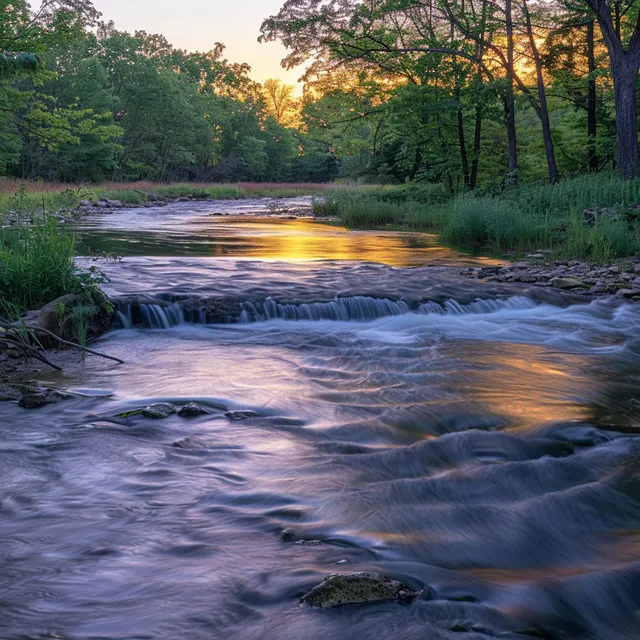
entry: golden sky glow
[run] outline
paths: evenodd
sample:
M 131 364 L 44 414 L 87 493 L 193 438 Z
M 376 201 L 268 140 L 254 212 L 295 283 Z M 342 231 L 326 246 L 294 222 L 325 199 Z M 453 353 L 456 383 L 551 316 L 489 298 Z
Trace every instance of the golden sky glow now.
M 252 78 L 261 82 L 270 77 L 277 77 L 289 84 L 294 84 L 302 74 L 302 70 L 285 71 L 279 64 L 287 51 L 278 43 L 259 44 L 257 40 L 261 23 L 263 19 L 278 12 L 284 0 L 183 0 L 179 3 L 168 0 L 95 0 L 94 5 L 102 14 L 105 21 L 113 20 L 117 28 L 129 31 L 144 30 L 151 33 L 162 33 L 175 46 L 182 49 L 204 51 L 212 49 L 217 41 L 226 45 L 225 55 L 231 62 L 247 62 L 252 68 Z

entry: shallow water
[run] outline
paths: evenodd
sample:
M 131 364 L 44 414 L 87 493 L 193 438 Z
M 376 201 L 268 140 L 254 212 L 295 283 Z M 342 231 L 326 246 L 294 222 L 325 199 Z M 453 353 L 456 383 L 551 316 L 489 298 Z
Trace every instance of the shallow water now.
M 121 234 L 124 248 L 133 243 L 131 233 L 163 236 L 152 258 L 134 250 L 120 262 L 99 263 L 112 278 L 108 291 L 120 302 L 121 326 L 100 340 L 96 348 L 127 360 L 121 367 L 92 357 L 81 367 L 45 377 L 45 381 L 75 392 L 74 399 L 31 413 L 11 404 L 0 405 L 0 638 L 87 639 L 189 638 L 292 639 L 394 636 L 404 638 L 638 638 L 640 625 L 640 310 L 634 305 L 571 300 L 541 290 L 482 283 L 459 274 L 477 259 L 438 249 L 433 238 L 399 236 L 329 230 L 341 237 L 340 254 L 329 240 L 301 256 L 277 248 L 295 245 L 295 221 L 225 219 L 225 225 L 244 238 L 233 257 L 219 258 L 191 247 L 192 204 L 173 210 L 133 210 L 91 221 L 84 234 Z M 299 596 L 332 572 L 378 571 L 425 592 L 410 605 L 388 603 L 317 611 L 299 604 Z M 212 411 L 207 417 L 158 420 L 115 416 L 156 401 L 199 402 Z M 256 260 L 247 227 L 268 238 L 277 224 L 277 244 L 263 243 L 264 260 Z M 252 410 L 257 416 L 238 422 L 227 418 L 225 410 Z M 211 301 L 225 305 L 225 322 L 211 322 Z M 211 216 L 205 235 L 217 241 L 219 216 Z M 324 226 L 305 221 L 305 234 L 325 233 Z M 254 204 L 233 203 L 250 216 Z M 173 242 L 184 231 L 183 255 Z

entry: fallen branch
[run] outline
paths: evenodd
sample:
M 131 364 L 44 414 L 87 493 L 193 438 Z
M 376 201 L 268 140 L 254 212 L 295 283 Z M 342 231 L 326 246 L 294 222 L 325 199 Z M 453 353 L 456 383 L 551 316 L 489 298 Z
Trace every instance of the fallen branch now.
M 60 367 L 52 363 L 35 349 L 32 347 L 24 343 L 23 341 L 6 336 L 0 337 L 0 342 L 3 342 L 8 345 L 20 349 L 26 357 L 30 357 L 36 359 L 45 364 L 58 371 L 62 370 Z
M 34 326 L 25 325 L 25 328 L 37 332 L 41 332 L 53 338 L 62 344 L 76 348 L 93 355 L 114 361 L 120 364 L 124 364 L 126 362 L 120 359 L 88 348 L 79 344 L 65 340 L 54 333 L 43 328 Z

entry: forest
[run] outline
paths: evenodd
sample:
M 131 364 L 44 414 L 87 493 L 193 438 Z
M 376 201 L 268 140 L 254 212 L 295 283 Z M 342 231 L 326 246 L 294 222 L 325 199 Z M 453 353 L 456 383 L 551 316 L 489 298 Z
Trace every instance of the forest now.
M 281 41 L 290 52 L 283 65 L 294 68 L 305 63 L 302 96 L 275 78 L 260 84 L 252 80 L 249 65 L 227 60 L 221 42 L 204 53 L 176 49 L 164 36 L 140 31 L 130 34 L 105 21 L 88 0 L 46 0 L 35 10 L 22 0 L 2 0 L 0 24 L 0 177 L 75 183 L 147 180 L 166 182 L 304 181 L 319 182 L 346 180 L 376 184 L 433 183 L 452 193 L 477 189 L 503 189 L 510 184 L 560 181 L 590 172 L 615 171 L 627 178 L 638 169 L 636 89 L 640 55 L 640 2 L 493 0 L 288 0 L 277 15 L 264 19 L 260 39 Z

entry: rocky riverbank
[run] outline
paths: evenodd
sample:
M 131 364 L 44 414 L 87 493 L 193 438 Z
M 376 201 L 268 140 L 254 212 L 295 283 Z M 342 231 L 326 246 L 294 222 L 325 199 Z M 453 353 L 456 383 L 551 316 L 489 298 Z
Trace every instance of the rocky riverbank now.
M 514 263 L 496 266 L 468 269 L 465 273 L 473 277 L 487 281 L 504 283 L 511 282 L 531 284 L 535 286 L 546 287 L 591 297 L 609 296 L 613 295 L 623 299 L 640 301 L 640 257 L 636 257 L 608 265 L 591 265 L 585 261 L 575 260 L 559 260 L 549 261 L 544 253 L 529 254 L 524 259 Z
M 177 203 L 200 202 L 211 201 L 209 197 L 198 195 L 190 196 L 170 197 L 144 193 L 146 201 L 139 203 L 124 203 L 120 200 L 102 199 L 95 202 L 87 200 L 81 200 L 78 207 L 74 212 L 74 217 L 95 214 L 103 214 L 125 209 L 153 208 L 162 207 Z M 259 215 L 264 216 L 270 216 L 290 219 L 313 216 L 311 202 L 302 205 L 297 201 L 292 203 L 286 198 L 258 198 L 265 203 L 265 212 Z M 211 215 L 225 215 L 221 213 L 214 213 Z

